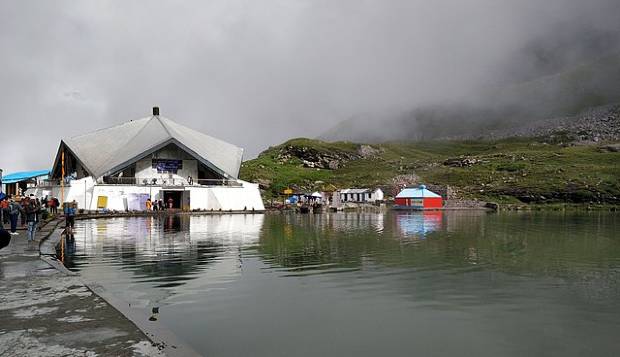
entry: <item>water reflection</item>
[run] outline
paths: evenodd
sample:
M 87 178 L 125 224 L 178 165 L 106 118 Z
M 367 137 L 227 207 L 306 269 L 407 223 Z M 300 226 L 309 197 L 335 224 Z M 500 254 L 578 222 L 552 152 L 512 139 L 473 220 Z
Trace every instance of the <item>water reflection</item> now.
M 397 213 L 396 218 L 397 223 L 403 238 L 407 238 L 415 240 L 418 239 L 425 239 L 428 234 L 441 229 L 444 213 L 439 211 L 430 211 L 426 212 L 401 212 Z
M 135 303 L 146 305 L 157 295 L 156 301 L 170 294 L 165 289 L 181 287 L 194 279 L 204 278 L 205 271 L 209 270 L 220 276 L 229 276 L 240 272 L 238 259 L 232 263 L 227 257 L 230 253 L 256 242 L 264 219 L 263 215 L 240 215 L 198 216 L 176 215 L 176 216 L 140 218 L 119 218 L 85 221 L 80 223 L 77 228 L 77 248 L 67 249 L 65 253 L 65 264 L 71 269 L 78 271 L 95 267 L 105 267 L 110 266 L 119 268 L 113 273 L 106 270 L 102 273 L 116 276 L 105 276 L 118 284 L 142 284 L 154 290 L 147 294 L 131 293 Z M 93 280 L 99 280 L 99 276 L 92 276 Z
M 610 239 L 614 234 L 612 228 L 601 228 L 601 223 L 615 227 L 617 220 L 613 217 L 584 220 L 579 215 L 573 218 L 555 215 L 494 215 L 490 221 L 486 213 L 466 212 L 451 213 L 433 212 L 401 212 L 393 214 L 352 213 L 317 215 L 284 215 L 268 216 L 258 215 L 176 216 L 140 218 L 119 218 L 81 222 L 77 229 L 78 245 L 73 238 L 66 243 L 67 266 L 80 271 L 84 264 L 93 264 L 91 257 L 97 257 L 99 262 L 108 263 L 133 272 L 138 278 L 171 286 L 180 285 L 197 276 L 208 266 L 220 262 L 231 255 L 258 256 L 273 269 L 288 268 L 290 272 L 331 270 L 337 268 L 358 268 L 369 262 L 407 267 L 439 265 L 443 266 L 486 265 L 509 271 L 566 272 L 562 265 L 570 266 L 582 260 L 604 264 L 606 259 L 594 259 L 607 249 L 612 264 L 618 260 L 617 239 Z M 552 250 L 555 255 L 552 264 L 546 256 Z M 602 235 L 604 239 L 587 240 L 588 237 Z M 417 243 L 403 250 L 403 243 Z M 557 227 L 550 230 L 544 227 Z
M 553 214 L 549 213 L 491 214 L 476 212 L 401 212 L 397 213 L 345 213 L 314 215 L 269 215 L 173 216 L 162 218 L 130 218 L 79 222 L 75 238 L 74 253 L 68 253 L 68 264 L 88 279 L 96 280 L 129 302 L 150 312 L 153 306 L 164 306 L 158 321 L 167 325 L 205 354 L 216 355 L 428 355 L 549 355 L 561 350 L 563 355 L 602 355 L 615 351 L 615 332 L 620 328 L 620 260 L 619 216 L 608 214 Z M 596 344 L 579 343 L 578 335 L 598 340 Z M 330 341 L 326 344 L 309 343 L 307 337 L 314 341 Z

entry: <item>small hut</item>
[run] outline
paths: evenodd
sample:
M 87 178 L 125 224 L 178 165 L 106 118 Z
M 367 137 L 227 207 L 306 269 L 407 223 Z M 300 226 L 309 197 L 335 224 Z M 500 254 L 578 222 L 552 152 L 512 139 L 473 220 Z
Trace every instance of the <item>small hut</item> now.
M 374 191 L 368 188 L 351 188 L 347 189 L 339 190 L 340 200 L 343 202 L 368 203 L 376 202 L 377 201 L 381 201 L 384 199 L 384 195 L 383 191 L 379 188 L 375 189 Z
M 421 185 L 417 188 L 404 188 L 395 198 L 394 209 L 428 210 L 441 209 L 443 206 L 443 201 L 440 195 L 427 189 L 425 185 Z

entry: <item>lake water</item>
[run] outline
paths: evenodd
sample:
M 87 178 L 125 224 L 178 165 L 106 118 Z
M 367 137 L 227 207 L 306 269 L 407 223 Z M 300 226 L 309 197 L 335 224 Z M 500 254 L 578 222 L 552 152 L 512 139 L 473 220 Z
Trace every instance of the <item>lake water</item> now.
M 268 214 L 262 215 L 180 216 L 161 218 L 117 218 L 78 222 L 74 245 L 68 247 L 66 264 L 89 281 L 95 281 L 136 308 L 150 311 L 153 306 L 160 307 L 159 321 L 200 353 L 215 356 L 620 356 L 620 216 L 609 213 L 489 213 L 472 212 L 428 213 L 340 213 L 317 215 Z

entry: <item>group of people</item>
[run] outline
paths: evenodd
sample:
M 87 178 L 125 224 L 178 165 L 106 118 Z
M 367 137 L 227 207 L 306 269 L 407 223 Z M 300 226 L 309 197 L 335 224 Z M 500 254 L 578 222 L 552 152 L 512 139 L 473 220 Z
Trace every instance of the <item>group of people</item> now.
M 7 196 L 0 200 L 0 228 L 3 229 L 5 224 L 10 225 L 10 235 L 18 235 L 17 230 L 18 224 L 27 229 L 27 233 L 28 241 L 34 241 L 39 223 L 43 219 L 43 215 L 45 211 L 55 215 L 58 213 L 58 208 L 60 204 L 59 200 L 55 197 L 39 199 L 32 195 L 24 197 L 20 199 L 12 196 Z M 67 227 L 72 229 L 74 225 L 77 208 L 77 203 L 74 201 L 65 205 L 64 212 Z
M 50 197 L 46 196 L 43 200 L 44 207 L 48 209 L 50 213 L 56 215 L 58 212 L 58 208 L 60 205 L 58 198 L 54 197 Z
M 0 203 L 2 218 L 2 225 L 6 224 L 10 224 L 10 234 L 13 235 L 19 234 L 16 232 L 18 223 L 21 218 L 21 226 L 26 227 L 27 225 L 28 237 L 28 241 L 34 241 L 38 224 L 41 218 L 42 204 L 40 200 L 31 195 L 21 199 L 19 202 L 10 196 L 3 199 Z
M 150 197 L 146 202 L 146 210 L 149 211 L 163 211 L 167 209 L 171 209 L 174 208 L 174 201 L 172 198 L 168 198 L 168 199 L 165 205 L 164 201 L 160 199 L 151 201 Z

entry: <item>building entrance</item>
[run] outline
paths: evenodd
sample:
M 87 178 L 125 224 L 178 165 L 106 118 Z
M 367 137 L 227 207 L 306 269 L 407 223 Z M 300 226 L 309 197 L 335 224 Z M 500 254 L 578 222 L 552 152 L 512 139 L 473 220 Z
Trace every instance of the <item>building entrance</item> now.
M 181 204 L 183 191 L 163 191 L 164 203 L 166 209 L 178 209 L 182 208 Z

